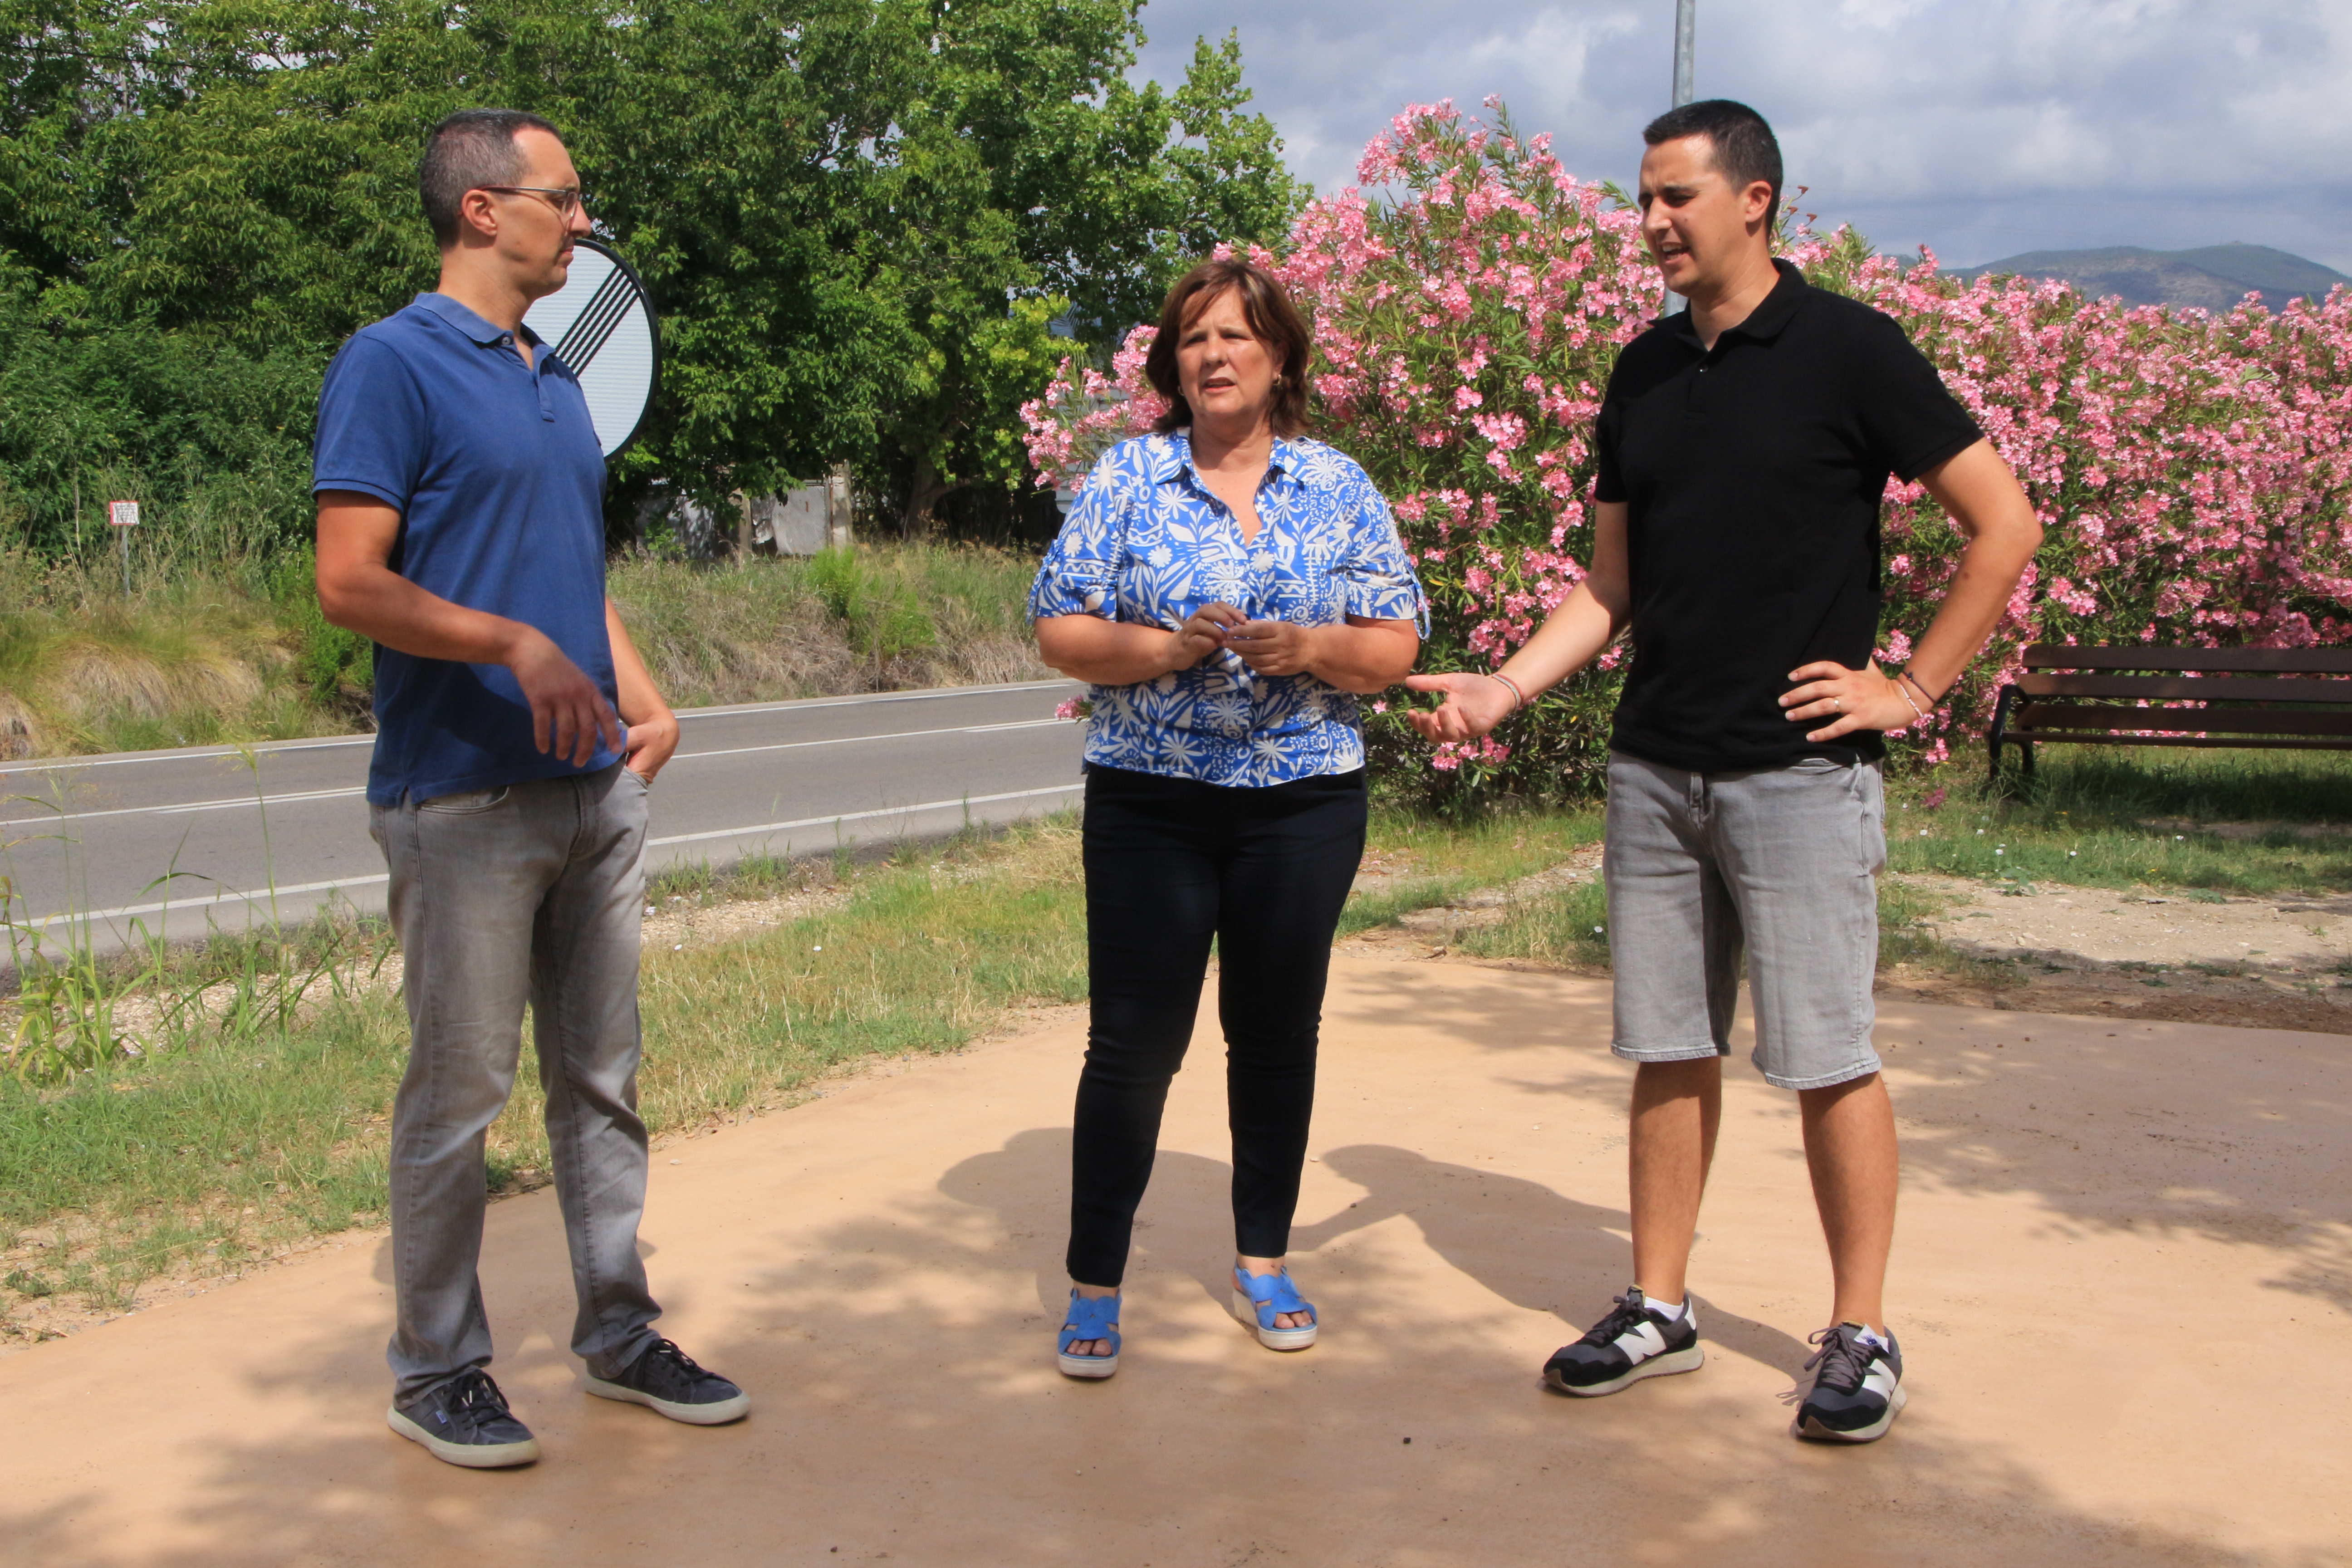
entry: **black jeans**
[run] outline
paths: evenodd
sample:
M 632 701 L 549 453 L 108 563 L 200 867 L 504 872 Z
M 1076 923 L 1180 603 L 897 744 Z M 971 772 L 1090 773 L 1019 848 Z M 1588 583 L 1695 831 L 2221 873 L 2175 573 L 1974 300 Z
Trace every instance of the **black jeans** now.
M 1362 771 L 1256 788 L 1229 787 L 1096 766 L 1087 770 L 1083 847 L 1088 912 L 1091 1023 L 1076 1105 L 1069 1275 L 1082 1284 L 1114 1287 L 1122 1283 L 1135 1213 L 1150 1179 L 1167 1090 L 1191 1038 L 1213 936 L 1221 960 L 1220 1017 L 1225 1037 L 1236 1251 L 1253 1257 L 1286 1255 L 1311 1120 L 1319 1026 L 1332 935 L 1363 850 L 1368 800 Z

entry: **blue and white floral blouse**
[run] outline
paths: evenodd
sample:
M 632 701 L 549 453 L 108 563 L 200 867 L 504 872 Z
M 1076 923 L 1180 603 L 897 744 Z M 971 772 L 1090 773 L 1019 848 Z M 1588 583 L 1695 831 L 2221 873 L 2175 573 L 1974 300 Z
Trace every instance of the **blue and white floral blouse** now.
M 1260 530 L 1246 542 L 1231 510 L 1206 488 L 1193 465 L 1187 432 L 1128 439 L 1106 453 L 1089 474 L 1034 584 L 1027 609 L 1032 618 L 1082 614 L 1173 629 L 1204 605 L 1223 600 L 1252 617 L 1309 626 L 1341 624 L 1346 616 L 1412 621 L 1426 634 L 1426 600 L 1385 501 L 1357 463 L 1319 441 L 1278 438 L 1255 499 Z M 1357 699 L 1308 674 L 1260 677 L 1228 649 L 1192 668 L 1135 685 L 1094 687 L 1085 753 L 1087 763 L 1231 786 L 1264 786 L 1362 767 L 1365 755 Z

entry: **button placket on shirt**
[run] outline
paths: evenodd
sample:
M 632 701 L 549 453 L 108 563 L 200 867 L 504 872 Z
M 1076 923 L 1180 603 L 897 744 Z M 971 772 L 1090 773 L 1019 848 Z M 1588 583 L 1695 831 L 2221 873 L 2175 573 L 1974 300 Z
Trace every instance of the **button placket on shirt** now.
M 1278 493 L 1278 486 L 1288 477 L 1279 466 L 1271 463 L 1255 495 L 1259 524 L 1256 533 L 1244 542 L 1244 562 L 1252 589 L 1251 615 L 1257 619 L 1281 619 L 1283 606 L 1278 580 L 1277 557 L 1267 545 L 1278 525 L 1272 512 L 1286 512 L 1287 507 L 1267 508 L 1266 498 Z M 1278 704 L 1277 685 L 1287 685 L 1287 678 L 1267 678 L 1253 679 L 1250 729 L 1254 734 Z
M 526 363 L 514 332 L 504 332 L 498 340 L 499 346 L 530 375 L 543 423 L 554 423 L 556 416 L 546 388 L 545 376 L 550 353 L 548 345 L 541 343 L 536 353 Z

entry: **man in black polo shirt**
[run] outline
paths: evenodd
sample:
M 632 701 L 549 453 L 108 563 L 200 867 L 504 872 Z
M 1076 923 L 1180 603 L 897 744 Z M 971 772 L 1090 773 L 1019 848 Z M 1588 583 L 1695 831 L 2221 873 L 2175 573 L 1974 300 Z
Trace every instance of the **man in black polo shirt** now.
M 1689 310 L 1659 321 L 1621 353 L 1597 425 L 1597 531 L 1591 575 L 1496 674 L 1412 677 L 1444 702 L 1412 719 L 1432 742 L 1473 740 L 1632 629 L 1633 658 L 1613 726 L 1606 836 L 1617 1054 L 1637 1062 L 1628 1139 L 1634 1283 L 1594 1329 L 1547 1363 L 1550 1386 L 1590 1397 L 1704 1362 L 1684 1278 L 1720 1114 L 1721 1073 L 1745 952 L 1763 1076 L 1799 1095 L 1804 1147 L 1832 1265 L 1835 1297 L 1794 1430 L 1804 1437 L 1860 1443 L 1882 1436 L 1904 1405 L 1901 1356 L 1881 1302 L 1899 1175 L 1895 1121 L 1872 1045 L 1876 872 L 1884 861 L 1881 731 L 1914 725 L 1940 700 L 1992 630 L 2041 538 L 2034 513 L 2009 469 L 1893 320 L 1811 285 L 1769 250 L 1783 174 L 1776 139 L 1752 109 L 1717 100 L 1681 107 L 1648 126 L 1638 194 L 1645 243 Z M 1877 668 L 1879 504 L 1889 474 L 1923 482 L 1969 542 L 1946 600 L 1907 665 L 1891 674 Z

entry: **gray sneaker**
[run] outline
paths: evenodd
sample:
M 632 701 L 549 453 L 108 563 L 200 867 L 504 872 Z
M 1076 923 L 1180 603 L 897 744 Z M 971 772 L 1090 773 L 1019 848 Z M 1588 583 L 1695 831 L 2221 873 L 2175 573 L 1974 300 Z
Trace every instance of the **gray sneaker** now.
M 1796 1436 L 1813 1440 L 1851 1443 L 1872 1442 L 1884 1436 L 1908 1400 L 1902 1384 L 1903 1360 L 1890 1331 L 1885 1347 L 1864 1339 L 1859 1324 L 1840 1323 L 1815 1334 L 1807 1342 L 1821 1347 L 1805 1367 L 1816 1371 L 1815 1383 L 1802 1402 L 1793 1425 Z
M 1695 1371 L 1705 1363 L 1705 1351 L 1699 1341 L 1695 1306 L 1686 1300 L 1679 1320 L 1667 1321 L 1634 1286 L 1614 1300 L 1613 1310 L 1579 1341 L 1557 1351 L 1543 1369 L 1547 1384 L 1559 1392 L 1587 1398 L 1612 1394 L 1645 1378 Z
M 674 1420 L 691 1425 L 719 1425 L 740 1419 L 749 1412 L 749 1398 L 730 1381 L 698 1365 L 670 1340 L 661 1338 L 625 1368 L 604 1378 L 591 1373 L 587 1380 L 588 1392 L 604 1398 L 643 1405 Z
M 396 1405 L 387 1410 L 387 1422 L 393 1431 L 423 1446 L 436 1458 L 457 1467 L 482 1468 L 505 1468 L 532 1463 L 541 1457 L 540 1447 L 530 1431 L 511 1414 L 501 1392 L 488 1373 L 474 1369 L 436 1387 L 405 1405 Z

